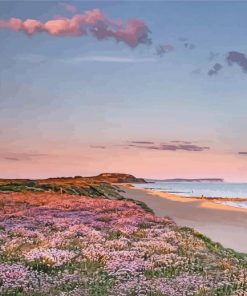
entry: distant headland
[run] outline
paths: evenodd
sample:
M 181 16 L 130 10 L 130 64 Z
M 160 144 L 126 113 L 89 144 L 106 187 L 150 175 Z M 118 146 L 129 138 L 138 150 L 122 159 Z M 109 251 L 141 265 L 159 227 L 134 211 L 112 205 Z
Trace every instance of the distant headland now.
M 179 178 L 176 178 L 172 179 L 164 179 L 160 180 L 148 179 L 148 181 L 153 182 L 157 181 L 164 182 L 224 182 L 224 179 L 222 178 L 201 178 L 197 179 L 199 178 L 191 179 Z

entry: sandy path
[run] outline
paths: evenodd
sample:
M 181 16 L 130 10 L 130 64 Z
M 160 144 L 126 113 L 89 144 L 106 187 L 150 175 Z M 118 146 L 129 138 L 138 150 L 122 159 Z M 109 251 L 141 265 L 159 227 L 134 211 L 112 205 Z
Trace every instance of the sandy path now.
M 213 240 L 220 243 L 224 246 L 238 251 L 247 253 L 247 209 L 240 209 L 220 204 L 205 200 L 202 201 L 191 198 L 186 198 L 176 195 L 152 190 L 138 189 L 124 185 L 119 185 L 120 188 L 125 191 L 124 196 L 136 200 L 144 201 L 150 208 L 152 208 L 157 216 L 169 216 L 179 225 L 192 227 L 196 229 L 212 239 Z

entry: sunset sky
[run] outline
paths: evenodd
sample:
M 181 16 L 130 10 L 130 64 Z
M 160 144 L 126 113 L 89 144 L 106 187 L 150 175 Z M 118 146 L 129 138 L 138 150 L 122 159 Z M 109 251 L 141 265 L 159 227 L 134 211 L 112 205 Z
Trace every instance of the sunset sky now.
M 229 181 L 247 181 L 247 36 L 247 2 L 227 1 L 179 1 L 113 1 L 56 2 L 52 1 L 0 1 L 0 178 L 93 175 L 103 172 L 123 172 L 150 178 L 167 178 L 184 177 L 189 178 L 212 177 L 222 177 Z

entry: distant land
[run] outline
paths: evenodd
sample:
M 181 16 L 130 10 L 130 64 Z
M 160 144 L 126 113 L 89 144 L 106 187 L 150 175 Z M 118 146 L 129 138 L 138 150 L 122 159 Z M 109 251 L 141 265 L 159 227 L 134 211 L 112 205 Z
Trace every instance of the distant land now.
M 112 183 L 141 183 L 164 182 L 224 182 L 224 178 L 195 178 L 191 179 L 185 178 L 160 179 L 139 178 L 134 176 L 130 174 L 122 173 L 102 173 L 95 176 L 90 176 L 86 177 L 82 176 L 66 177 L 55 177 L 44 179 L 0 179 L 0 184 L 13 183 L 26 183 L 30 182 L 35 181 L 41 184 L 48 183 L 68 183 L 75 184 L 82 183 L 87 184 L 103 182 Z
M 41 183 L 50 182 L 70 182 L 74 183 L 78 181 L 85 182 L 98 182 L 119 183 L 147 183 L 147 181 L 146 180 L 142 178 L 138 178 L 130 174 L 120 173 L 103 173 L 96 176 L 92 176 L 86 177 L 82 176 L 66 177 L 53 177 L 45 179 L 1 179 L 0 177 L 0 185 L 1 183 L 12 182 L 20 182 L 37 181 Z
M 147 179 L 148 182 L 158 182 L 156 181 L 163 182 L 224 182 L 224 179 L 222 178 L 207 178 L 191 179 L 179 178 L 175 178 L 173 179 L 163 179 L 159 180 L 155 179 Z

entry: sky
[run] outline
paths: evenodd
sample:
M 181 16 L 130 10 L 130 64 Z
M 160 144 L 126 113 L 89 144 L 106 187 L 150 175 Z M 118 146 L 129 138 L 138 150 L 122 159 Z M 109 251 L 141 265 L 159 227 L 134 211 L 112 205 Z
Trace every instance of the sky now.
M 247 121 L 247 41 L 246 37 L 247 21 L 247 2 L 229 1 L 113 1 L 46 1 L 0 1 L 0 178 L 40 178 L 56 176 L 93 175 L 105 172 L 121 172 L 149 178 L 188 178 L 221 177 L 228 181 L 247 182 L 247 139 L 246 135 Z

